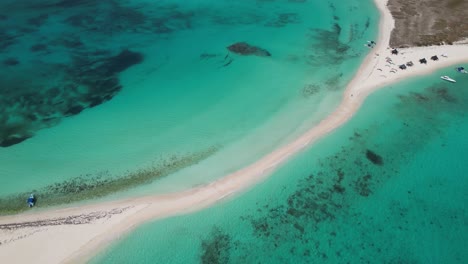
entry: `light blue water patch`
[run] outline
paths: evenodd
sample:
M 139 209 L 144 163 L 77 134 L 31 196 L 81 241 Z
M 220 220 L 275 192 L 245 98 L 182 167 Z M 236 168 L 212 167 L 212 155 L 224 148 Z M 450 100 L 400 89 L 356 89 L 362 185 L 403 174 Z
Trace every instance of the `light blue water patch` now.
M 117 242 L 94 259 L 92 263 L 280 263 L 313 263 L 317 262 L 344 263 L 466 263 L 468 258 L 464 243 L 468 238 L 467 188 L 468 152 L 466 136 L 468 132 L 468 76 L 458 75 L 450 68 L 422 77 L 387 87 L 370 96 L 354 118 L 344 126 L 299 155 L 275 172 L 267 181 L 232 199 L 194 214 L 169 218 L 144 225 Z M 457 79 L 456 85 L 438 79 L 442 75 L 450 75 Z
M 1 17 L 0 74 L 0 106 L 1 138 L 0 159 L 1 197 L 35 191 L 47 196 L 57 194 L 57 186 L 67 186 L 74 181 L 72 188 L 59 188 L 64 195 L 105 184 L 88 184 L 97 178 L 104 179 L 124 178 L 137 171 L 157 168 L 171 160 L 200 155 L 214 148 L 218 149 L 202 160 L 196 159 L 171 176 L 140 189 L 133 190 L 131 195 L 178 190 L 211 181 L 250 163 L 300 134 L 331 112 L 341 99 L 341 92 L 369 50 L 362 43 L 376 35 L 377 13 L 371 1 L 349 1 L 345 3 L 334 1 L 172 1 L 51 1 L 36 3 L 25 1 L 9 1 L 1 3 L 9 13 Z M 237 42 L 245 42 L 269 51 L 271 56 L 244 56 L 228 51 L 227 47 Z M 73 181 L 81 175 L 85 180 Z

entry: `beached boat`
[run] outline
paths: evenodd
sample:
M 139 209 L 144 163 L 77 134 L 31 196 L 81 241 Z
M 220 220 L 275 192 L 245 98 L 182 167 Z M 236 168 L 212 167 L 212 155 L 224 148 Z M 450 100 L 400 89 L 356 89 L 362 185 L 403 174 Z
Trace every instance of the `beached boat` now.
M 457 82 L 453 79 L 447 76 L 441 76 L 440 78 L 449 82 L 455 83 Z

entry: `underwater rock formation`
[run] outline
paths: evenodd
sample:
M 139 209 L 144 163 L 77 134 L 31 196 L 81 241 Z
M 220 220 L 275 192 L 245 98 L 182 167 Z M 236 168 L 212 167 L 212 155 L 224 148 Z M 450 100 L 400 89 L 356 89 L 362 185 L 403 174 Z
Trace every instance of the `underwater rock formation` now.
M 236 43 L 231 45 L 227 47 L 228 50 L 237 54 L 244 55 L 253 55 L 265 57 L 271 56 L 270 52 L 269 52 L 265 49 L 255 46 L 253 46 L 245 42 L 238 42 Z

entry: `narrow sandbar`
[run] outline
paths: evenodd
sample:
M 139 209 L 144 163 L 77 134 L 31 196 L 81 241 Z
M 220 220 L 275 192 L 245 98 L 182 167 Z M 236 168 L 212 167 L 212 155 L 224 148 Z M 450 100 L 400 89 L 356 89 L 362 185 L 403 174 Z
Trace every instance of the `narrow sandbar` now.
M 36 213 L 32 212 L 0 218 L 0 258 L 7 263 L 40 263 L 83 262 L 104 248 L 113 240 L 146 221 L 194 211 L 212 205 L 225 198 L 242 192 L 268 177 L 271 171 L 314 142 L 341 126 L 353 116 L 370 93 L 384 86 L 412 76 L 425 74 L 457 63 L 468 62 L 468 45 L 441 46 L 399 49 L 399 55 L 392 55 L 389 48 L 390 36 L 395 22 L 386 6 L 387 0 L 374 0 L 381 14 L 379 37 L 354 78 L 349 84 L 337 109 L 317 125 L 295 140 L 279 148 L 248 166 L 207 185 L 176 193 L 66 208 L 67 209 L 53 209 Z M 415 65 L 402 70 L 397 66 L 410 61 Z M 428 64 L 419 64 L 419 58 L 427 58 Z M 439 61 L 431 61 L 430 56 L 438 55 Z M 25 247 L 29 253 L 24 254 Z

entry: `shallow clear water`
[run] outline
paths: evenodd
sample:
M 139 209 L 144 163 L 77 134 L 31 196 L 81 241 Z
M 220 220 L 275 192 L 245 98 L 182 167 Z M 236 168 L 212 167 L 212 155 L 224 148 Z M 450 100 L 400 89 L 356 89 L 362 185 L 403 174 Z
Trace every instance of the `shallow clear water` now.
M 362 44 L 376 35 L 377 13 L 371 1 L 216 1 L 212 0 L 194 1 L 63 1 L 3 1 L 1 6 L 10 13 L 0 16 L 0 92 L 0 180 L 0 198 L 9 203 L 28 192 L 34 191 L 43 197 L 54 197 L 53 201 L 42 200 L 42 205 L 66 202 L 70 192 L 80 199 L 125 191 L 131 187 L 131 191 L 117 196 L 173 191 L 212 181 L 253 161 L 303 132 L 329 113 L 339 102 L 343 89 L 368 51 Z M 270 57 L 236 55 L 225 47 L 240 41 L 268 50 Z M 174 160 L 176 165 L 167 167 Z
M 456 75 L 457 83 L 451 84 L 439 80 L 440 75 L 455 74 L 451 68 L 422 77 L 387 87 L 370 96 L 352 120 L 284 165 L 267 180 L 248 191 L 220 204 L 193 214 L 174 217 L 145 224 L 114 244 L 91 262 L 98 263 L 311 263 L 319 262 L 342 263 L 466 263 L 468 259 L 465 243 L 468 238 L 467 190 L 468 186 L 468 142 L 465 137 L 468 132 L 468 76 Z

